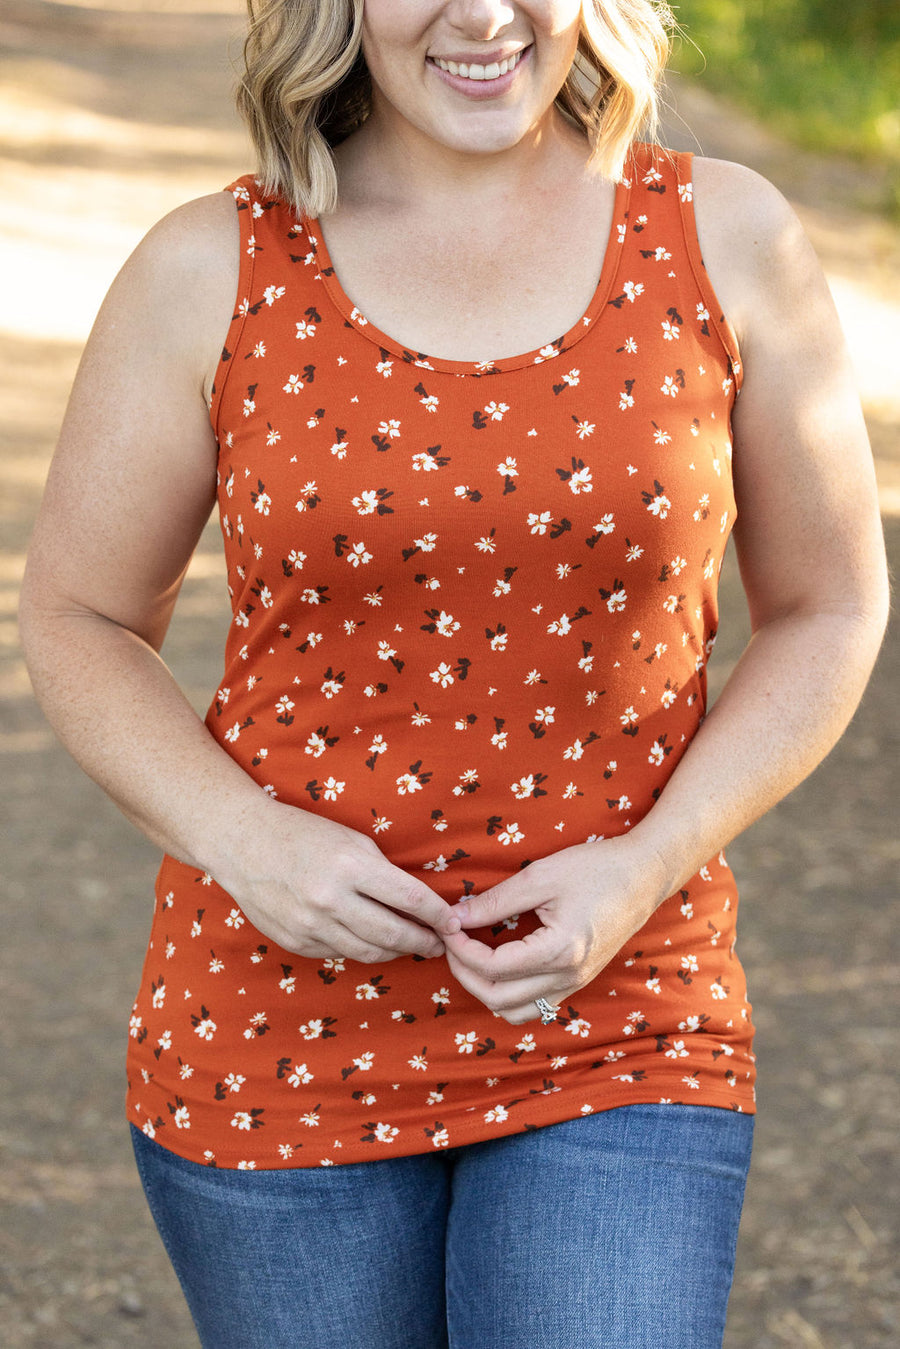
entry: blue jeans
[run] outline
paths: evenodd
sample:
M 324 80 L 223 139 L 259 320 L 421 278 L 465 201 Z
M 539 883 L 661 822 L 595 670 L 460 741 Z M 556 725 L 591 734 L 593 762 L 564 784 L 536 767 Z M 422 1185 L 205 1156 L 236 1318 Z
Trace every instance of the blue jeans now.
M 447 1151 L 334 1167 L 256 1172 L 214 1169 L 181 1159 L 132 1128 L 138 1167 L 151 1209 L 206 1349 L 530 1349 L 720 1349 L 753 1129 L 752 1117 L 717 1108 L 674 1105 L 629 1105 L 532 1131 Z

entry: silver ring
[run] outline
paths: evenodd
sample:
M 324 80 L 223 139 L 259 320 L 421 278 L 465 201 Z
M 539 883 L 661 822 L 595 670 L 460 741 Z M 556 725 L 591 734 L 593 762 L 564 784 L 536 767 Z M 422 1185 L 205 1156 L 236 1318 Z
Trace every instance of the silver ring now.
M 542 1024 L 546 1025 L 551 1024 L 556 1021 L 560 1010 L 560 1006 L 551 1004 L 548 1000 L 542 997 L 535 998 L 535 1004 L 538 1010 Z

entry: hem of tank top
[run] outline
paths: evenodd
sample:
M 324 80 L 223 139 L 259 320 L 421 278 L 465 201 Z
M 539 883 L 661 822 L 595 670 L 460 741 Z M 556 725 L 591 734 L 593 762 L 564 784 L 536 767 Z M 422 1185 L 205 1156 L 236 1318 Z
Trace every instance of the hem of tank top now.
M 303 217 L 301 222 L 315 252 L 317 273 L 332 304 L 353 329 L 377 347 L 421 368 L 458 377 L 482 378 L 537 367 L 570 350 L 588 334 L 605 311 L 607 298 L 611 293 L 621 264 L 622 246 L 618 236 L 618 227 L 627 219 L 633 181 L 624 176 L 616 183 L 612 216 L 598 282 L 588 305 L 576 321 L 561 336 L 527 352 L 489 360 L 453 360 L 413 351 L 366 319 L 344 290 L 330 256 L 318 218 Z M 634 146 L 626 170 L 634 163 L 640 146 Z M 556 347 L 553 357 L 541 355 L 549 347 Z
M 215 371 L 208 413 L 211 427 L 218 443 L 219 435 L 219 416 L 222 399 L 247 320 L 255 268 L 255 251 L 249 247 L 251 231 L 249 227 L 252 216 L 250 209 L 241 210 L 237 192 L 238 187 L 245 190 L 248 177 L 255 182 L 255 176 L 248 173 L 222 189 L 234 198 L 239 227 L 239 271 L 233 313 Z M 225 350 L 229 352 L 228 360 L 224 356 Z
M 711 315 L 718 315 L 714 325 L 716 334 L 730 364 L 735 380 L 735 393 L 739 392 L 743 382 L 743 367 L 739 342 L 733 326 L 718 298 L 716 291 L 705 265 L 700 246 L 693 201 L 692 166 L 695 156 L 689 152 L 680 152 L 672 156 L 679 188 L 690 185 L 690 193 L 677 192 L 685 242 L 695 281 Z
M 753 1117 L 757 1112 L 755 1089 L 752 1083 L 740 1092 L 703 1092 L 703 1099 L 687 1099 L 676 1101 L 645 1090 L 637 1093 L 628 1100 L 593 1106 L 592 1113 L 598 1114 L 633 1105 L 660 1105 L 675 1104 L 720 1109 Z M 347 1144 L 331 1150 L 333 1159 L 326 1163 L 318 1159 L 305 1165 L 296 1160 L 301 1150 L 288 1159 L 282 1159 L 269 1166 L 254 1158 L 252 1170 L 259 1171 L 318 1169 L 325 1165 L 352 1165 L 357 1163 L 423 1155 L 444 1151 L 433 1146 L 384 1153 L 380 1156 L 368 1155 L 343 1157 L 341 1153 L 348 1151 Z M 209 1146 L 201 1151 L 202 1144 L 196 1149 L 181 1150 L 168 1146 L 162 1137 L 166 1130 L 162 1130 L 151 1140 L 179 1159 L 198 1166 L 230 1170 L 246 1169 L 246 1152 Z M 548 1127 L 583 1117 L 580 1105 L 573 1113 L 565 1112 L 532 1124 L 506 1129 L 495 1129 L 488 1133 L 477 1131 L 477 1135 L 451 1145 L 447 1151 L 525 1132 L 531 1129 Z M 130 1105 L 126 1111 L 126 1122 L 142 1132 L 141 1125 L 133 1117 Z M 204 1153 L 211 1154 L 215 1161 L 204 1159 Z M 738 1100 L 746 1092 L 747 1100 Z

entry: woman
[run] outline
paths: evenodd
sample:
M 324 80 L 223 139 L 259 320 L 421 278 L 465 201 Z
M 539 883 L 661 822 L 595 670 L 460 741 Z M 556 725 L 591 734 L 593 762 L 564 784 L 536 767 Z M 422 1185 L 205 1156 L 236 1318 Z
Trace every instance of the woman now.
M 738 166 L 667 154 L 634 139 L 653 111 L 669 14 L 646 0 L 277 0 L 253 19 L 240 100 L 260 150 L 261 176 L 181 208 L 154 229 L 123 270 L 101 311 L 76 383 L 32 548 L 21 616 L 35 687 L 69 749 L 138 825 L 165 849 L 148 958 L 130 1029 L 129 1110 L 142 1182 L 205 1345 L 459 1346 L 720 1345 L 754 1114 L 750 1013 L 733 943 L 736 891 L 721 848 L 811 771 L 843 731 L 867 680 L 884 627 L 886 583 L 871 460 L 841 338 L 821 274 L 789 208 L 768 184 Z M 157 656 L 192 548 L 218 495 L 234 613 L 222 682 L 201 724 Z M 754 635 L 708 718 L 704 668 L 715 638 L 717 571 L 733 525 Z

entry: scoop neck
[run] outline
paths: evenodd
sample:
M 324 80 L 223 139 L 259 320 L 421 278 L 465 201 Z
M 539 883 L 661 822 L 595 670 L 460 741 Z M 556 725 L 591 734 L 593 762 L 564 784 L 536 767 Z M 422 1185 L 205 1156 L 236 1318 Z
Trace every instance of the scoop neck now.
M 616 183 L 612 217 L 598 283 L 587 307 L 576 321 L 563 335 L 527 352 L 491 360 L 453 360 L 411 350 L 372 323 L 347 295 L 333 265 L 318 217 L 306 218 L 302 222 L 319 277 L 330 300 L 341 314 L 347 325 L 385 352 L 424 369 L 461 376 L 483 377 L 541 364 L 571 348 L 589 332 L 603 311 L 617 273 L 624 239 L 634 168 L 632 163 L 625 175 Z

